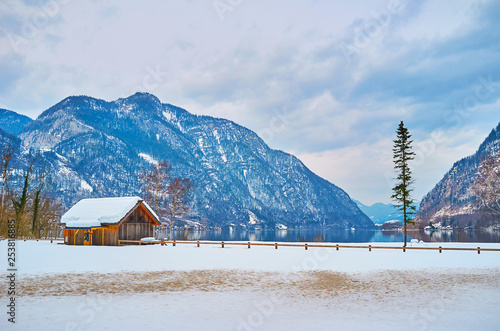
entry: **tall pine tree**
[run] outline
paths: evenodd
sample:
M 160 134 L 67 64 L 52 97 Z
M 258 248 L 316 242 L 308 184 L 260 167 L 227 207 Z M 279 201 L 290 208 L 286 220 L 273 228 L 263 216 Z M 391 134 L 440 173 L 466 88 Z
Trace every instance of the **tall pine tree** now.
M 404 214 L 404 248 L 407 244 L 407 224 L 412 223 L 410 215 L 414 214 L 416 209 L 414 205 L 414 201 L 411 196 L 411 192 L 413 191 L 412 185 L 414 181 L 412 178 L 412 173 L 409 167 L 409 161 L 414 160 L 415 154 L 412 150 L 412 141 L 408 130 L 404 125 L 403 121 L 401 121 L 396 132 L 398 138 L 392 142 L 394 142 L 393 151 L 393 159 L 395 169 L 398 175 L 396 179 L 397 181 L 393 189 L 393 195 L 390 197 L 395 200 L 397 207 Z

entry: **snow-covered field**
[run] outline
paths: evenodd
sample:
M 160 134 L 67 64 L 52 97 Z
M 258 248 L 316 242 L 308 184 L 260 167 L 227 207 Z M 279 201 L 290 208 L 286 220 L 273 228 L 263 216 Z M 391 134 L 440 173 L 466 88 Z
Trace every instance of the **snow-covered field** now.
M 5 311 L 1 313 L 0 330 L 161 330 L 397 330 L 498 330 L 500 323 L 500 252 L 436 251 L 388 250 L 310 248 L 280 247 L 277 251 L 272 247 L 221 246 L 202 245 L 199 249 L 195 245 L 122 247 L 90 247 L 58 245 L 53 242 L 17 242 L 17 313 L 15 326 L 7 321 L 7 290 L 1 290 L 0 299 Z M 428 245 L 439 246 L 500 248 L 500 244 L 433 244 Z M 1 241 L 0 250 L 5 256 L 0 267 L 5 276 L 7 269 L 7 242 Z M 6 277 L 2 276 L 3 286 L 7 288 Z

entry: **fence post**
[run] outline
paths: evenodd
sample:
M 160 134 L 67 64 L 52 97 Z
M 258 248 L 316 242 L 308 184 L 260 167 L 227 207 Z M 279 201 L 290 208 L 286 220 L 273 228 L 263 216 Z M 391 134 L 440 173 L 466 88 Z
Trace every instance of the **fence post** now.
M 164 247 L 164 241 L 163 237 L 160 241 L 162 247 L 163 245 Z
M 403 252 L 406 252 L 406 248 L 407 247 L 403 246 Z
M 248 243 L 248 249 L 252 248 L 251 247 L 251 243 L 249 241 Z
M 439 253 L 442 253 L 442 248 L 443 247 L 439 246 Z
M 305 243 L 305 250 L 308 250 L 308 245 L 309 244 Z
M 173 245 L 175 248 L 176 244 L 176 239 L 173 239 Z
M 367 246 L 369 247 L 369 252 L 371 252 L 372 248 L 371 249 L 371 245 Z
M 275 249 L 278 249 L 278 243 L 275 243 Z
M 339 248 L 339 244 L 336 244 L 336 249 L 338 252 Z
M 222 248 L 224 248 L 224 241 L 222 241 L 221 246 L 222 244 Z
M 479 255 L 480 253 L 480 247 L 477 247 L 478 253 Z
M 197 247 L 200 247 L 200 241 L 197 241 Z

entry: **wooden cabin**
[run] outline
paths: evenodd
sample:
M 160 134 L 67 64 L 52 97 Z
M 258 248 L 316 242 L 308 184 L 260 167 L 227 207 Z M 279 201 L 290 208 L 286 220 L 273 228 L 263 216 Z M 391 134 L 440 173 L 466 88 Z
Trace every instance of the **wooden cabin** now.
M 65 225 L 64 237 L 66 245 L 86 245 L 109 246 L 119 246 L 123 241 L 130 240 L 139 240 L 146 237 L 153 237 L 155 233 L 155 227 L 160 226 L 160 221 L 158 217 L 145 201 L 138 197 L 119 197 L 113 198 L 85 199 L 81 200 L 65 213 L 61 218 L 61 223 Z

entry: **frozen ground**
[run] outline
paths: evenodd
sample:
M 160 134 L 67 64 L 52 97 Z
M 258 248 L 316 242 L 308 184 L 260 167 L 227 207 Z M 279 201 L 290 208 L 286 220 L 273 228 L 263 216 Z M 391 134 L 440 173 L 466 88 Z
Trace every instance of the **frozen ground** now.
M 0 322 L 0 330 L 140 330 L 144 329 L 225 330 L 498 330 L 500 323 L 500 252 L 482 252 L 426 251 L 375 250 L 310 248 L 307 252 L 302 248 L 287 248 L 232 246 L 202 246 L 198 249 L 195 245 L 123 247 L 84 247 L 59 245 L 46 242 L 18 242 L 17 321 L 15 327 L 7 322 L 6 309 Z M 435 244 L 435 246 L 486 247 L 500 248 L 500 244 L 448 244 Z M 7 247 L 4 240 L 0 245 L 0 252 L 5 251 L 0 270 L 6 271 Z M 0 296 L 1 306 L 6 307 L 7 295 L 5 289 Z

